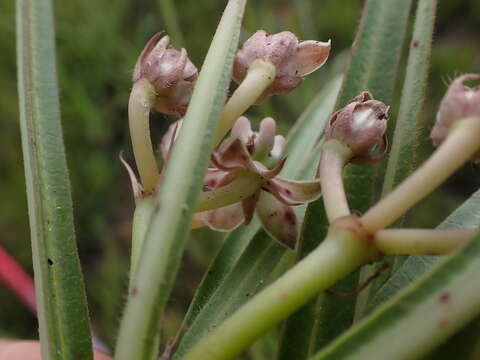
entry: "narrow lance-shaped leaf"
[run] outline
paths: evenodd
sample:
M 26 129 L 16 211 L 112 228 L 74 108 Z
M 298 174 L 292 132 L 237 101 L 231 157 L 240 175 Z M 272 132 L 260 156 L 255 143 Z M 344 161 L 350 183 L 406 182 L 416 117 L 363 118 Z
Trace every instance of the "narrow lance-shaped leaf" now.
M 159 330 L 160 320 L 174 280 L 184 248 L 193 211 L 202 184 L 202 180 L 208 164 L 212 140 L 218 118 L 225 102 L 226 92 L 231 75 L 233 56 L 238 44 L 238 38 L 246 0 L 229 0 L 207 55 L 196 85 L 184 122 L 175 145 L 161 186 L 156 197 L 155 210 L 148 228 L 144 244 L 141 250 L 137 271 L 133 278 L 124 316 L 122 320 L 115 355 L 115 359 L 144 359 L 155 357 L 156 349 L 154 340 Z
M 40 338 L 43 359 L 92 359 L 89 323 L 83 280 L 75 240 L 71 194 L 61 126 L 56 69 L 52 1 L 17 0 L 17 40 L 18 88 L 20 103 L 20 120 L 29 212 Z
M 387 166 L 382 192 L 382 196 L 386 195 L 397 185 L 410 174 L 415 165 L 419 131 L 421 124 L 421 113 L 425 99 L 428 71 L 432 45 L 432 40 L 437 4 L 437 0 L 419 0 L 417 7 L 415 24 L 411 43 L 406 75 L 402 92 L 400 107 Z M 386 278 L 382 277 L 373 283 L 358 296 L 356 306 L 355 319 L 361 319 L 370 299 L 378 288 L 378 287 Z M 360 282 L 364 281 L 376 272 L 377 266 L 373 265 L 364 267 L 361 272 Z M 401 257 L 392 257 L 388 261 L 396 266 Z
M 402 47 L 404 41 L 411 1 L 379 0 L 369 0 L 366 4 L 356 38 L 349 66 L 344 79 L 343 88 L 338 101 L 337 108 L 341 108 L 361 92 L 367 90 L 371 92 L 375 98 L 388 104 L 391 100 Z M 323 294 L 317 299 L 312 301 L 288 319 L 278 359 L 307 359 L 311 352 L 325 345 L 352 324 L 354 311 L 354 297 L 339 298 L 328 294 Z M 348 165 L 345 172 L 345 185 L 352 211 L 365 211 L 373 201 L 373 187 L 376 176 L 375 167 L 367 166 Z M 322 202 L 318 201 L 309 205 L 305 219 L 304 233 L 302 241 L 302 256 L 306 255 L 322 241 L 328 228 L 328 223 Z M 354 273 L 336 285 L 334 289 L 341 292 L 350 292 L 356 288 L 358 281 L 358 274 Z
M 266 285 L 265 280 L 286 251 L 274 243 L 265 232 L 260 230 L 260 223 L 255 218 L 249 226 L 237 229 L 228 236 L 219 252 L 210 266 L 192 303 L 182 328 L 187 330 L 174 358 L 179 358 L 186 353 L 208 328 L 219 322 Z M 337 77 L 326 85 L 315 100 L 305 111 L 287 139 L 286 151 L 288 158 L 281 175 L 288 177 L 295 177 L 303 167 L 306 153 L 313 147 L 321 134 L 328 118 L 333 109 L 340 86 L 341 78 Z M 319 156 L 316 161 L 311 161 L 310 166 L 314 168 L 318 165 Z
M 394 360 L 419 358 L 427 354 L 436 346 L 440 344 L 480 313 L 480 285 L 477 279 L 480 268 L 480 237 L 478 233 L 465 247 L 443 261 L 420 280 L 400 293 L 382 306 L 376 311 L 338 339 L 330 346 L 315 356 L 312 360 L 335 359 L 353 359 L 357 360 L 377 358 Z

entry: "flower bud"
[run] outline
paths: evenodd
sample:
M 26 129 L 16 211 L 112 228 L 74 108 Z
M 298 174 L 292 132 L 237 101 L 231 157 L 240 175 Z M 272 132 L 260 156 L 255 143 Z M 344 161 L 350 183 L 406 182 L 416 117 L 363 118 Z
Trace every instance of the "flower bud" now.
M 233 71 L 233 79 L 238 83 L 242 82 L 246 75 L 249 67 L 256 60 L 261 60 L 272 63 L 276 68 L 276 75 L 275 79 L 272 83 L 264 92 L 257 101 L 257 103 L 263 102 L 268 96 L 276 94 L 288 93 L 296 87 L 303 81 L 303 77 L 311 73 L 323 65 L 326 61 L 329 55 L 330 49 L 330 42 L 307 41 L 299 42 L 297 38 L 293 33 L 286 31 L 277 34 L 271 35 L 260 29 L 251 37 L 246 41 L 241 50 L 238 51 L 235 57 Z
M 381 102 L 373 99 L 372 95 L 368 92 L 363 92 L 352 100 L 347 106 L 333 114 L 330 119 L 326 134 L 327 139 L 336 139 L 349 147 L 353 153 L 353 161 L 362 162 L 371 162 L 379 159 L 386 150 L 386 144 L 385 132 L 387 127 L 388 113 L 388 106 Z M 378 157 L 372 153 L 378 145 L 382 147 Z
M 472 88 L 464 85 L 464 81 L 476 80 L 480 80 L 480 74 L 466 74 L 455 79 L 448 89 L 440 105 L 436 121 L 431 133 L 431 137 L 435 146 L 438 146 L 447 136 L 454 123 L 460 119 L 472 116 L 480 116 L 480 84 Z
M 154 108 L 161 113 L 170 114 L 184 114 L 190 100 L 194 83 L 197 79 L 198 73 L 197 69 L 189 59 L 186 50 L 183 48 L 179 51 L 170 46 L 170 40 L 168 36 L 162 37 L 162 33 L 156 33 L 149 41 L 139 57 L 135 66 L 132 79 L 134 83 L 143 77 L 153 84 L 157 93 L 157 100 Z

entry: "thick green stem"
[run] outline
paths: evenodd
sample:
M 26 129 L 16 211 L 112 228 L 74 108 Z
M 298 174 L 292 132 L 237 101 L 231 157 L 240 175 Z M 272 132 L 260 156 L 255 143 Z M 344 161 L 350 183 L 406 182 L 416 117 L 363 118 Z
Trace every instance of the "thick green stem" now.
M 364 226 L 369 232 L 373 233 L 390 225 L 405 213 L 424 197 L 430 193 L 443 182 L 477 152 L 480 147 L 480 118 L 474 117 L 459 120 L 447 138 L 425 163 L 386 197 L 366 212 L 362 218 L 362 222 Z
M 203 339 L 186 355 L 185 360 L 221 360 L 232 359 L 270 328 L 288 316 L 319 292 L 327 289 L 339 280 L 363 264 L 373 260 L 376 256 L 376 252 L 358 229 L 358 222 L 352 217 L 342 219 L 332 227 L 325 241 L 307 257 L 261 292 Z
M 431 255 L 441 255 L 450 253 L 455 250 L 464 245 L 472 238 L 476 231 L 471 229 L 465 230 L 408 229 L 387 229 L 378 231 L 375 235 L 375 243 L 379 251 L 385 254 Z
M 217 189 L 201 192 L 196 207 L 195 212 L 210 210 L 227 206 L 245 199 L 255 193 L 260 187 L 263 181 L 262 177 L 255 173 L 247 171 L 243 171 L 237 178 L 230 183 Z
M 323 146 L 323 151 L 321 157 L 319 174 L 322 190 L 322 195 L 325 208 L 329 222 L 331 222 L 337 218 L 344 216 L 349 215 L 350 211 L 345 192 L 343 180 L 343 171 L 344 167 L 352 157 L 352 151 L 345 145 L 334 139 L 329 139 Z
M 131 255 L 130 278 L 133 278 L 137 265 L 140 253 L 146 234 L 150 220 L 154 210 L 154 198 L 150 196 L 151 197 L 142 198 L 137 201 L 132 223 L 132 232 Z
M 143 78 L 134 83 L 130 96 L 128 110 L 131 139 L 136 163 L 144 190 L 148 193 L 155 188 L 159 179 L 159 173 L 158 168 L 153 150 L 150 134 L 149 119 L 150 110 L 155 102 L 156 92 L 153 85 L 147 80 Z
M 276 75 L 276 68 L 272 63 L 259 60 L 255 60 L 250 66 L 245 78 L 232 95 L 226 104 L 222 112 L 212 146 L 216 147 L 232 127 L 237 119 L 252 105 L 257 101 L 260 96 L 274 80 Z

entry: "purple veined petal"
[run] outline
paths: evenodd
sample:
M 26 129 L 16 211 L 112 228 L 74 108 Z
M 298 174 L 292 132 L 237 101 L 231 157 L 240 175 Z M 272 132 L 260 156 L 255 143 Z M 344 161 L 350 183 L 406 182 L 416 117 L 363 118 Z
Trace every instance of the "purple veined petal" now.
M 208 168 L 205 176 L 203 180 L 203 186 L 209 189 L 214 189 L 218 187 L 226 185 L 234 179 L 236 174 L 232 174 L 231 172 L 227 172 L 216 168 Z
M 267 190 L 280 201 L 287 205 L 295 206 L 313 201 L 319 198 L 321 194 L 321 189 L 320 180 L 304 181 L 297 181 L 284 179 L 279 177 L 276 177 L 266 182 L 263 186 Z
M 259 190 L 256 192 L 251 196 L 241 202 L 242 207 L 245 221 L 245 225 L 248 225 L 251 221 L 253 217 L 254 211 L 258 201 L 259 195 L 260 197 L 261 190 Z
M 246 169 L 253 171 L 256 171 L 256 167 L 251 158 L 245 146 L 240 139 L 236 138 L 229 138 L 222 143 L 217 151 L 212 154 L 212 161 L 216 167 L 222 170 L 228 171 L 241 168 Z
M 286 157 L 282 159 L 281 159 L 279 163 L 272 169 L 269 169 L 262 164 L 256 161 L 253 162 L 255 166 L 255 172 L 257 172 L 263 179 L 268 180 L 272 179 L 273 178 L 279 174 L 283 168 L 287 159 Z
M 201 216 L 205 224 L 215 231 L 228 232 L 233 230 L 239 226 L 244 222 L 244 218 L 242 206 L 239 202 L 231 205 L 224 207 L 212 210 L 202 212 Z
M 278 200 L 272 195 L 262 190 L 256 207 L 257 213 L 265 230 L 270 236 L 281 244 L 291 249 L 295 249 L 299 240 L 300 228 L 296 215 L 292 208 L 284 204 Z

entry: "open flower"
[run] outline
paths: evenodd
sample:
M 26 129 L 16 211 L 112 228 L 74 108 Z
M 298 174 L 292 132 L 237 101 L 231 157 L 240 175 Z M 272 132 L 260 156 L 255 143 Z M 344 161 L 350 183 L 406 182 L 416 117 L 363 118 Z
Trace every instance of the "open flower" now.
M 140 55 L 135 66 L 132 78 L 133 82 L 137 82 L 139 79 L 144 78 L 154 85 L 157 94 L 157 98 L 154 108 L 161 113 L 170 114 L 184 114 L 190 100 L 194 84 L 198 76 L 198 70 L 189 59 L 186 50 L 183 48 L 179 51 L 170 46 L 170 38 L 167 36 L 162 37 L 161 31 L 151 38 Z
M 472 88 L 464 85 L 465 81 L 480 80 L 480 74 L 465 74 L 455 79 L 448 89 L 440 105 L 436 121 L 431 133 L 431 137 L 435 146 L 438 146 L 447 137 L 450 130 L 456 121 L 472 116 L 480 116 L 480 84 Z
M 295 181 L 282 178 L 278 176 L 287 158 L 282 158 L 285 141 L 283 137 L 275 134 L 275 121 L 269 117 L 262 121 L 259 132 L 252 132 L 248 118 L 240 117 L 232 130 L 231 136 L 222 143 L 217 151 L 212 154 L 212 166 L 209 170 L 204 180 L 204 188 L 213 194 L 227 191 L 231 193 L 240 192 L 243 183 L 248 190 L 246 197 L 240 194 L 239 201 L 234 204 L 202 212 L 201 217 L 203 222 L 214 230 L 225 231 L 230 231 L 243 223 L 247 224 L 251 221 L 255 209 L 264 228 L 271 236 L 282 244 L 291 248 L 295 248 L 299 235 L 299 223 L 292 206 L 303 204 L 317 199 L 320 195 L 320 184 L 318 180 L 308 181 Z
M 263 102 L 268 96 L 276 94 L 288 93 L 295 88 L 303 81 L 303 77 L 315 71 L 325 63 L 329 55 L 330 49 L 330 41 L 326 42 L 312 41 L 314 40 L 299 42 L 297 38 L 293 33 L 286 31 L 271 35 L 262 30 L 259 30 L 245 42 L 242 48 L 237 53 L 235 57 L 233 71 L 233 78 L 238 84 L 244 79 L 250 66 L 254 61 L 259 60 L 272 63 L 276 69 L 276 78 L 257 100 L 257 104 Z
M 382 102 L 374 99 L 369 92 L 363 92 L 354 98 L 343 108 L 333 114 L 330 119 L 328 127 L 326 131 L 326 139 L 336 139 L 349 147 L 353 154 L 352 161 L 358 163 L 373 162 L 378 160 L 385 154 L 387 147 L 387 141 L 385 133 L 387 127 L 388 113 L 389 107 Z

